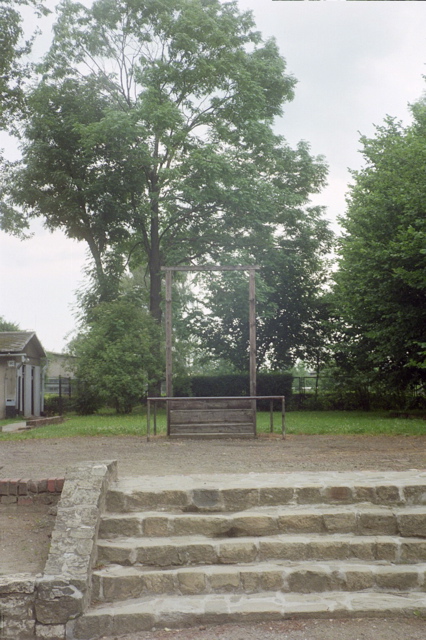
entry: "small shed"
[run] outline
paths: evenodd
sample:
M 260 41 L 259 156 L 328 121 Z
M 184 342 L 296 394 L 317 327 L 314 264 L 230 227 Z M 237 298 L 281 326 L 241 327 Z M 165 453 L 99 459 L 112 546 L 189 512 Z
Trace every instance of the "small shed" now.
M 45 351 L 35 333 L 31 331 L 9 331 L 0 333 L 0 419 L 14 417 L 19 414 L 25 417 L 40 416 L 43 410 L 43 383 Z

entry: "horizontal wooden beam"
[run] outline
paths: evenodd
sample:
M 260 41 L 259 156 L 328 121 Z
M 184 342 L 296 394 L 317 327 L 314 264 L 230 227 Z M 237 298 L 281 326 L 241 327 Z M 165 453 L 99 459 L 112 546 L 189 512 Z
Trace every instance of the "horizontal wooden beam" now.
M 188 266 L 166 267 L 161 267 L 161 271 L 184 271 L 189 272 L 212 271 L 247 271 L 260 270 L 261 267 L 256 265 L 240 266 L 218 266 L 213 265 L 209 266 Z

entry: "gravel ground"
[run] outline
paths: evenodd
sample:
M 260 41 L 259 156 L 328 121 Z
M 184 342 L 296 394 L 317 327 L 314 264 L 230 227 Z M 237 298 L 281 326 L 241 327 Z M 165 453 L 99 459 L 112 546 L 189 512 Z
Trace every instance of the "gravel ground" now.
M 80 461 L 118 459 L 119 477 L 143 475 L 163 475 L 206 473 L 285 472 L 300 471 L 399 470 L 426 469 L 426 437 L 346 436 L 290 436 L 286 439 L 265 437 L 250 441 L 222 440 L 204 442 L 198 441 L 171 441 L 161 437 L 147 443 L 145 438 L 129 436 L 124 437 L 66 438 L 50 440 L 5 441 L 0 443 L 0 478 L 30 478 L 36 480 L 50 477 L 63 477 L 68 467 Z M 178 630 L 160 630 L 120 636 L 120 640 L 244 640 L 426 640 L 426 620 L 414 618 L 398 619 L 323 620 L 293 620 L 252 624 L 234 624 Z M 0 507 L 0 573 L 28 571 L 35 573 L 43 567 L 52 521 L 48 506 L 36 510 L 22 506 L 16 507 L 8 505 Z M 111 636 L 103 640 L 116 640 Z

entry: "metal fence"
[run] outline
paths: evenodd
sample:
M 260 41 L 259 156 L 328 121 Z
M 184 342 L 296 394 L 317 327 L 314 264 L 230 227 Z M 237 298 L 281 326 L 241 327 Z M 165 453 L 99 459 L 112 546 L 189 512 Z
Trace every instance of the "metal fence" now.
M 50 377 L 45 379 L 44 390 L 46 394 L 56 395 L 60 397 L 72 397 L 75 392 L 75 384 L 76 382 L 74 378 L 62 376 L 56 377 Z

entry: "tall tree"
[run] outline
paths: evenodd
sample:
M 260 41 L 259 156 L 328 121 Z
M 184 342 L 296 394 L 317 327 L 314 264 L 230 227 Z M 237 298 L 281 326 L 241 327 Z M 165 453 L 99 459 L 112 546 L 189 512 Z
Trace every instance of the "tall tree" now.
M 296 218 L 312 192 L 318 191 L 325 180 L 324 161 L 312 158 L 305 142 L 293 150 L 271 130 L 275 116 L 281 115 L 283 103 L 292 98 L 295 79 L 285 73 L 285 63 L 272 40 L 263 43 L 250 13 L 240 13 L 235 2 L 222 3 L 217 0 L 119 0 L 97 0 L 90 9 L 66 0 L 61 5 L 53 44 L 44 64 L 44 77 L 34 94 L 22 169 L 14 178 L 16 202 L 27 208 L 28 214 L 44 216 L 48 225 L 87 241 L 99 272 L 106 256 L 118 275 L 130 254 L 130 265 L 146 262 L 149 271 L 150 312 L 157 321 L 161 318 L 161 265 L 224 259 L 242 248 L 258 249 L 269 244 L 277 228 Z M 81 106 L 69 110 L 67 104 L 71 91 Z
M 424 376 L 424 329 L 426 322 L 426 181 L 424 173 L 426 162 L 426 102 L 422 100 L 412 107 L 413 125 L 406 127 L 389 117 L 382 126 L 378 127 L 373 138 L 361 138 L 365 165 L 363 169 L 353 173 L 354 183 L 349 193 L 347 214 L 341 220 L 345 233 L 341 241 L 340 256 L 340 268 L 336 276 L 338 301 L 346 326 L 346 343 L 340 351 L 340 362 L 345 367 L 365 374 L 369 379 L 380 378 L 396 388 L 403 388 Z
M 270 245 L 245 258 L 246 263 L 255 261 L 261 268 L 257 275 L 257 361 L 259 366 L 281 370 L 290 368 L 298 358 L 319 367 L 324 358 L 326 345 L 325 326 L 328 305 L 324 298 L 327 279 L 327 258 L 331 249 L 332 235 L 323 217 L 321 208 L 310 207 L 300 210 L 293 222 L 287 221 L 285 232 L 277 235 Z M 207 293 L 200 308 L 195 305 L 189 316 L 189 324 L 208 355 L 228 361 L 237 371 L 247 371 L 249 355 L 248 280 L 247 274 L 231 273 L 204 278 Z
M 0 0 L 0 130 L 10 129 L 16 121 L 22 118 L 25 108 L 25 82 L 29 79 L 31 72 L 31 66 L 28 61 L 28 56 L 31 50 L 33 38 L 24 39 L 23 19 L 20 9 L 24 6 L 33 6 L 36 17 L 50 12 L 35 0 Z M 4 160 L 0 149 L 0 229 L 13 234 L 22 236 L 28 224 L 24 217 L 15 209 L 4 195 L 6 190 L 7 180 L 5 180 L 6 170 L 10 165 Z

